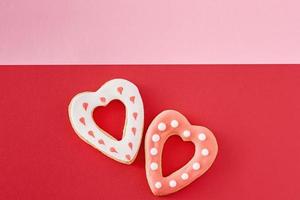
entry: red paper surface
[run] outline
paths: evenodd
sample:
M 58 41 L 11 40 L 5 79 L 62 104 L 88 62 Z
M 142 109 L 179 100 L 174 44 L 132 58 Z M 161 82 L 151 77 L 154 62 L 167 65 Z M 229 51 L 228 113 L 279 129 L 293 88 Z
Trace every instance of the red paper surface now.
M 215 162 L 208 172 L 184 189 L 161 199 L 195 199 L 199 200 L 230 199 L 300 199 L 299 189 L 300 171 L 300 122 L 300 66 L 271 66 L 246 66 L 242 67 L 232 66 L 205 66 L 201 67 L 191 66 L 185 68 L 178 66 L 167 66 L 119 67 L 46 67 L 0 68 L 0 106 L 1 114 L 0 131 L 1 135 L 0 146 L 0 199 L 123 199 L 157 199 L 152 194 L 147 183 L 144 166 L 144 150 L 142 145 L 136 160 L 131 166 L 121 164 L 105 156 L 80 139 L 73 130 L 68 118 L 68 105 L 72 97 L 81 91 L 95 91 L 105 82 L 114 78 L 126 78 L 138 86 L 145 105 L 145 130 L 156 115 L 166 109 L 175 109 L 184 114 L 192 124 L 205 126 L 214 132 L 219 144 L 219 153 Z M 189 159 L 193 154 L 193 147 L 177 138 L 171 138 L 163 154 L 170 157 L 164 158 L 164 172 L 169 173 Z M 111 127 L 117 123 L 122 123 L 123 114 L 115 111 L 124 111 L 123 107 L 117 104 L 104 109 L 107 113 L 102 110 L 95 113 L 97 120 L 103 116 L 117 115 L 109 120 L 98 122 L 110 130 L 122 129 L 122 125 Z

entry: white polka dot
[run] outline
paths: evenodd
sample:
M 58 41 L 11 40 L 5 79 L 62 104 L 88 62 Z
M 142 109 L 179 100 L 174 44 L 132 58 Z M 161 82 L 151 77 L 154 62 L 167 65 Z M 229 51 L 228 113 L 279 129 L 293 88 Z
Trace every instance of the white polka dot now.
M 177 184 L 175 180 L 171 180 L 169 183 L 169 186 L 173 188 L 174 186 L 175 188 Z
M 158 142 L 160 140 L 160 136 L 158 134 L 154 134 L 152 137 L 152 141 L 154 142 Z
M 156 170 L 158 169 L 158 164 L 156 162 L 152 162 L 150 165 L 151 170 L 155 171 Z
M 190 137 L 191 133 L 189 130 L 185 130 L 183 133 L 183 136 L 187 138 L 188 137 Z
M 199 170 L 200 168 L 200 164 L 197 162 L 195 162 L 192 166 L 193 169 L 195 170 Z
M 181 177 L 183 180 L 187 180 L 189 177 L 190 176 L 186 173 L 183 173 L 181 176 Z
M 158 128 L 161 132 L 162 131 L 166 130 L 166 124 L 162 122 L 158 124 Z
M 153 155 L 157 155 L 158 151 L 156 148 L 151 148 L 150 150 L 150 154 Z
M 162 186 L 161 181 L 160 183 L 159 181 L 155 183 L 155 188 L 160 189 Z
M 206 135 L 204 133 L 200 133 L 198 136 L 198 139 L 201 141 L 205 141 L 206 139 Z
M 179 124 L 177 120 L 172 120 L 171 122 L 171 126 L 174 128 L 178 127 Z
M 201 153 L 203 156 L 207 156 L 209 153 L 208 149 L 204 148 L 205 149 L 202 149 Z

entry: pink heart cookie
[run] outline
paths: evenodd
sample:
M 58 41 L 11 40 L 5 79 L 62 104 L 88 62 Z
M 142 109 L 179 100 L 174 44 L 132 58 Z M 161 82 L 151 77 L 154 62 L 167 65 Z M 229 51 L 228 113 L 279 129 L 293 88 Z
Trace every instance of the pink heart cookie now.
M 195 180 L 207 171 L 215 160 L 218 151 L 218 147 L 216 139 L 212 132 L 205 127 L 192 125 L 188 121 L 183 115 L 176 111 L 172 110 L 167 110 L 157 115 L 150 125 L 147 131 L 145 139 L 146 174 L 149 185 L 153 193 L 158 196 L 166 195 L 177 191 L 183 188 Z M 166 177 L 163 177 L 162 172 L 162 152 L 164 144 L 168 138 L 173 135 L 178 135 L 185 141 L 191 141 L 195 146 L 195 152 L 193 157 L 187 164 L 170 175 Z M 174 151 L 176 151 L 176 147 L 174 147 Z
M 123 79 L 114 79 L 105 83 L 100 89 L 95 92 L 84 92 L 77 95 L 72 99 L 69 108 L 69 116 L 72 126 L 79 137 L 92 146 L 111 158 L 122 163 L 129 164 L 134 161 L 140 146 L 143 131 L 144 113 L 143 103 L 137 87 L 132 83 Z M 120 100 L 125 105 L 126 111 L 126 119 L 122 139 L 119 141 L 97 126 L 93 118 L 93 110 L 99 106 L 106 106 L 111 100 Z M 134 99 L 134 102 L 131 100 Z

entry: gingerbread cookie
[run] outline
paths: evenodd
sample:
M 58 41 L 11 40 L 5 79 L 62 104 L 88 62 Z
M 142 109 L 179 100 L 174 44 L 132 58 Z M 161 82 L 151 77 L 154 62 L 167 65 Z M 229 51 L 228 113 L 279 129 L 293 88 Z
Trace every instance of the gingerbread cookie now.
M 132 83 L 123 79 L 114 79 L 107 82 L 99 89 L 95 92 L 84 92 L 77 95 L 72 99 L 69 108 L 69 116 L 72 126 L 79 137 L 92 146 L 109 157 L 122 163 L 129 164 L 134 161 L 140 146 L 143 131 L 144 113 L 143 102 L 137 87 Z M 99 106 L 106 106 L 111 100 L 120 100 L 125 105 L 126 111 L 126 116 L 122 139 L 119 141 L 100 128 L 95 122 L 93 118 L 93 110 Z
M 216 139 L 211 131 L 204 127 L 200 126 L 191 125 L 185 117 L 177 111 L 171 110 L 161 112 L 158 116 L 157 115 L 150 125 L 147 131 L 145 139 L 146 174 L 149 185 L 153 193 L 158 196 L 170 194 L 175 192 L 185 187 L 206 172 L 210 168 L 216 157 L 218 151 L 218 147 Z M 187 164 L 170 175 L 166 177 L 163 177 L 162 172 L 162 152 L 164 144 L 168 138 L 173 135 L 178 135 L 185 141 L 191 141 L 195 146 L 195 152 L 193 157 Z M 176 147 L 174 147 L 174 151 L 176 151 Z

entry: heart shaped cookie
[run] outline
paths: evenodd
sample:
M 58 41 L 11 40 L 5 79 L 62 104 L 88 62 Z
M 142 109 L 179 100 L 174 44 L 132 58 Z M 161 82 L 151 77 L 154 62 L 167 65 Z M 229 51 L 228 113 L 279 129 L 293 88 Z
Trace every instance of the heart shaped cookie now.
M 142 137 L 144 118 L 144 112 L 143 103 L 137 87 L 132 83 L 123 79 L 114 79 L 105 83 L 100 89 L 95 92 L 84 92 L 77 95 L 72 99 L 69 108 L 69 116 L 72 126 L 79 137 L 92 146 L 111 158 L 122 163 L 129 164 L 133 162 L 139 149 Z M 120 100 L 125 105 L 126 113 L 125 125 L 123 131 L 123 138 L 119 141 L 117 140 L 99 127 L 98 127 L 93 118 L 93 110 L 99 106 L 106 106 L 111 100 Z
M 159 114 L 151 123 L 147 131 L 145 138 L 145 148 L 146 170 L 146 174 L 149 185 L 153 193 L 158 196 L 170 194 L 175 192 L 183 188 L 195 180 L 207 171 L 215 160 L 218 151 L 218 147 L 216 139 L 211 131 L 204 127 L 200 126 L 191 125 L 185 117 L 177 111 L 171 110 L 167 110 Z M 195 152 L 193 158 L 185 165 L 167 177 L 163 177 L 162 172 L 162 152 L 164 144 L 168 138 L 173 135 L 178 135 L 185 141 L 191 141 L 195 146 Z M 176 147 L 174 147 L 174 151 L 176 151 Z

